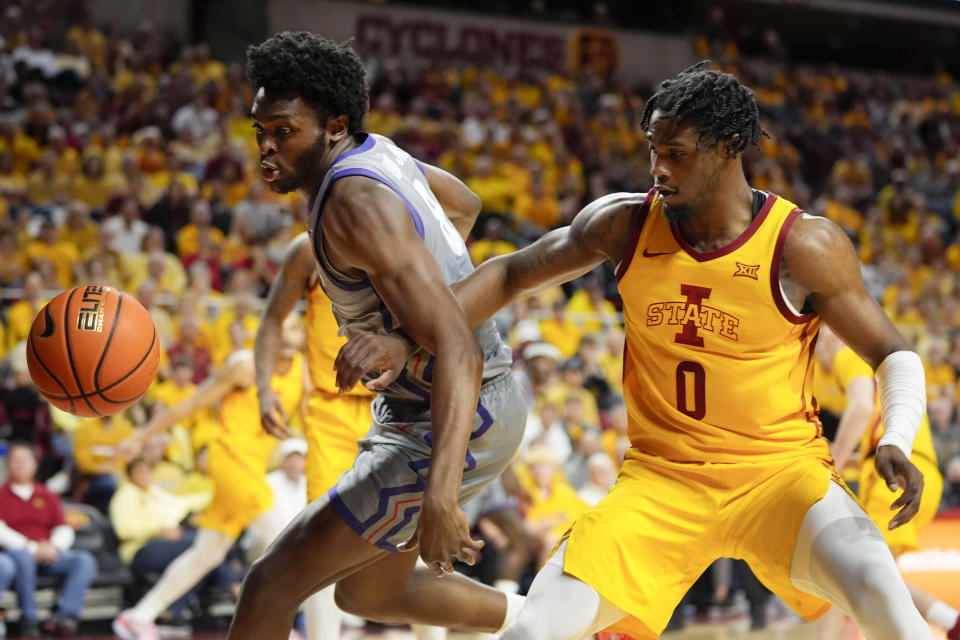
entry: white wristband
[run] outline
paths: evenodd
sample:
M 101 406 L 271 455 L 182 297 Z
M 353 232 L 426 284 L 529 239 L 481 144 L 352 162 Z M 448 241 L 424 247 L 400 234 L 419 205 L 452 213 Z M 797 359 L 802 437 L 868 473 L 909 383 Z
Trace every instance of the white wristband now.
M 912 446 L 926 413 L 926 391 L 923 365 L 919 356 L 914 351 L 896 351 L 886 357 L 876 371 L 876 376 L 882 417 L 885 427 L 884 433 L 878 442 L 878 446 L 892 445 L 900 449 L 909 460 L 912 453 Z

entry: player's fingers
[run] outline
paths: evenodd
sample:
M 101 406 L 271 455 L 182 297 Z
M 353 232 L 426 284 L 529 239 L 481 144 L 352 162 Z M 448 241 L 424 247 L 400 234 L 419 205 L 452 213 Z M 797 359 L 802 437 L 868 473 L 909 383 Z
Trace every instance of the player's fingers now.
M 417 529 L 411 537 L 406 541 L 402 543 L 397 547 L 399 551 L 404 552 L 408 552 L 417 549 L 418 547 L 419 529 Z
M 889 490 L 894 491 L 898 490 L 900 486 L 896 481 L 895 474 L 892 463 L 888 461 L 877 462 L 876 468 L 879 474 L 885 481 Z
M 337 379 L 340 389 L 345 392 L 353 388 L 367 371 L 371 368 L 376 357 L 365 341 L 361 344 L 355 344 L 349 353 L 344 353 L 337 368 Z
M 467 539 L 466 546 L 471 549 L 476 551 L 480 551 L 485 545 L 485 541 L 481 539 L 473 539 L 469 537 Z
M 369 389 L 375 391 L 381 391 L 385 389 L 399 377 L 396 369 L 391 368 L 385 371 L 375 379 L 368 382 L 365 386 Z
M 892 530 L 897 528 L 910 521 L 916 514 L 919 508 L 919 504 L 910 503 L 898 512 L 891 521 L 889 527 Z
M 274 403 L 274 407 L 282 419 L 283 422 L 285 423 L 289 421 L 289 418 L 282 404 L 278 397 Z
M 469 566 L 474 566 L 479 560 L 480 556 L 479 552 L 469 547 L 462 547 L 460 553 L 456 556 L 458 560 Z

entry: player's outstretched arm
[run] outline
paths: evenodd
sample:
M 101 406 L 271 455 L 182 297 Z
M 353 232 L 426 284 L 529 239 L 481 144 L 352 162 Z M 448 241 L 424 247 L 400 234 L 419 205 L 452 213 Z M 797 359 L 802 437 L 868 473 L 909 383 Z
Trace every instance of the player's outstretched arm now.
M 535 243 L 518 252 L 486 261 L 473 273 L 453 285 L 453 291 L 473 326 L 479 325 L 518 296 L 573 279 L 588 272 L 606 260 L 616 264 L 623 260 L 634 214 L 644 202 L 645 194 L 615 194 L 597 200 L 583 209 L 569 226 L 549 232 Z M 366 373 L 376 367 L 382 372 L 379 378 L 368 385 L 372 389 L 383 388 L 395 379 L 407 358 L 418 347 L 398 335 L 386 336 L 361 334 L 350 337 L 347 344 L 342 347 L 334 364 L 337 374 L 337 383 L 342 393 L 351 390 Z
M 890 528 L 895 528 L 910 520 L 918 512 L 923 486 L 923 476 L 909 460 L 913 442 L 925 412 L 925 388 L 922 364 L 907 342 L 864 286 L 856 253 L 846 235 L 830 220 L 805 216 L 797 220 L 786 241 L 781 268 L 781 281 L 789 298 L 808 301 L 827 325 L 877 372 L 881 408 L 884 418 L 885 432 L 879 443 L 875 462 L 878 471 L 892 490 L 903 489 L 903 493 L 891 507 L 900 510 L 891 521 Z
M 852 456 L 857 444 L 868 427 L 875 408 L 875 385 L 873 377 L 857 377 L 850 381 L 845 392 L 846 406 L 840 419 L 831 449 L 831 453 L 834 459 L 838 471 L 843 469 Z
M 457 502 L 467 444 L 473 426 L 483 368 L 483 357 L 471 326 L 445 280 L 439 266 L 418 235 L 407 207 L 388 187 L 361 177 L 349 177 L 338 181 L 324 211 L 323 226 L 328 249 L 335 263 L 363 271 L 396 320 L 414 340 L 430 349 L 436 355 L 431 403 L 434 442 L 418 527 L 413 544 L 419 543 L 421 556 L 432 568 L 452 571 L 452 558 L 473 562 L 473 554 L 481 545 L 470 538 L 465 517 Z
M 575 279 L 607 261 L 617 264 L 623 259 L 634 214 L 644 201 L 646 194 L 620 193 L 601 198 L 586 206 L 574 219 L 571 225 L 547 233 L 536 242 L 522 250 L 486 261 L 473 273 L 454 285 L 453 289 L 472 324 L 477 325 L 491 317 L 501 308 L 520 296 Z
M 466 239 L 474 225 L 482 207 L 482 200 L 457 177 L 442 169 L 422 162 L 418 162 L 426 177 L 430 188 L 449 219 L 453 224 L 462 238 Z
M 231 355 L 222 367 L 200 384 L 193 393 L 181 402 L 171 407 L 162 410 L 150 420 L 140 432 L 123 441 L 118 447 L 118 456 L 123 455 L 129 457 L 138 453 L 144 442 L 152 436 L 166 431 L 179 421 L 198 411 L 214 407 L 230 391 L 253 384 L 254 378 L 254 369 L 252 353 L 248 351 L 241 351 Z
M 316 265 L 309 237 L 303 232 L 291 241 L 284 257 L 280 272 L 272 283 L 263 315 L 255 337 L 254 353 L 256 380 L 262 427 L 270 434 L 280 439 L 291 437 L 288 421 L 279 398 L 273 389 L 272 382 L 282 344 L 282 326 L 285 319 L 308 290 L 309 284 L 315 273 Z

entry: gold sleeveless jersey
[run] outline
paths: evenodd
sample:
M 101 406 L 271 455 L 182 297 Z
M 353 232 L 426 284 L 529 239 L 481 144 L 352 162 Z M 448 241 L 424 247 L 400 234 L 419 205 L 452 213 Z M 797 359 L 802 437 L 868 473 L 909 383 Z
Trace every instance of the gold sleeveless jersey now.
M 223 398 L 220 408 L 220 432 L 218 443 L 230 454 L 247 462 L 265 466 L 275 445 L 278 441 L 261 427 L 259 403 L 255 384 L 248 387 L 232 391 Z M 294 357 L 288 370 L 282 374 L 276 373 L 273 378 L 273 388 L 279 396 L 284 410 L 289 417 L 295 415 L 299 409 L 298 405 L 303 395 L 303 357 L 298 353 Z
M 874 370 L 864 361 L 848 346 L 844 346 L 834 356 L 832 369 L 837 383 L 845 392 L 852 380 L 859 377 L 866 377 L 874 381 Z M 880 409 L 879 397 L 875 395 L 875 408 L 868 428 L 864 431 L 860 443 L 860 457 L 861 463 L 865 463 L 868 458 L 873 455 L 884 431 Z M 920 428 L 913 444 L 913 455 L 925 458 L 929 462 L 936 466 L 937 460 L 929 422 L 925 414 Z
M 810 454 L 829 460 L 829 447 L 822 435 L 813 393 L 814 348 L 820 319 L 813 313 L 797 316 L 784 299 L 779 281 L 779 266 L 786 236 L 801 211 L 792 203 L 770 193 L 749 227 L 731 244 L 703 254 L 684 241 L 677 225 L 665 219 L 653 190 L 636 213 L 630 243 L 617 272 L 624 307 L 627 349 L 624 364 L 624 394 L 628 409 L 631 450 L 627 456 L 653 455 L 680 462 L 745 462 Z
M 306 352 L 308 372 L 314 388 L 329 394 L 338 394 L 333 364 L 340 349 L 347 342 L 346 338 L 339 335 L 339 327 L 331 309 L 332 303 L 321 287 L 318 280 L 315 278 L 307 293 L 307 302 L 306 315 L 307 329 Z M 373 395 L 362 383 L 356 385 L 347 395 L 368 396 Z

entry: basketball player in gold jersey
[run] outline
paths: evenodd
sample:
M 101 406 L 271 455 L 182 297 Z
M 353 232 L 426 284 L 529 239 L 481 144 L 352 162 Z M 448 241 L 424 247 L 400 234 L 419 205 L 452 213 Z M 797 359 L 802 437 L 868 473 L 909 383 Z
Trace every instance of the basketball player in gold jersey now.
M 943 488 L 943 479 L 939 471 L 929 422 L 925 415 L 914 444 L 911 461 L 924 475 L 924 489 L 918 513 L 911 521 L 896 529 L 890 530 L 883 526 L 888 515 L 889 505 L 895 496 L 878 475 L 873 460 L 878 442 L 884 431 L 873 371 L 849 346 L 844 345 L 828 327 L 821 327 L 816 352 L 829 381 L 835 384 L 847 400 L 831 449 L 838 471 L 842 470 L 859 444 L 860 471 L 858 485 L 859 497 L 868 515 L 880 529 L 894 556 L 918 549 L 918 532 L 932 521 L 938 510 Z M 914 603 L 927 620 L 949 632 L 948 639 L 955 640 L 960 634 L 960 616 L 954 608 L 908 583 Z
M 607 497 L 580 517 L 534 582 L 518 619 L 502 635 L 505 640 L 561 640 L 581 638 L 612 625 L 638 638 L 657 638 L 684 592 L 713 561 L 724 556 L 746 559 L 760 580 L 805 618 L 815 619 L 836 603 L 874 640 L 930 639 L 932 633 L 914 606 L 883 537 L 835 473 L 826 440 L 822 438 L 811 389 L 815 340 L 822 320 L 876 370 L 886 428 L 875 457 L 878 472 L 890 489 L 902 489 L 890 527 L 900 527 L 918 512 L 924 479 L 908 458 L 926 406 L 921 361 L 864 288 L 854 250 L 842 231 L 826 219 L 809 216 L 779 196 L 751 189 L 745 177 L 740 154 L 764 134 L 752 92 L 731 75 L 709 70 L 702 63 L 660 84 L 641 118 L 649 143 L 655 188 L 647 194 L 613 194 L 588 205 L 568 227 L 553 231 L 524 250 L 486 262 L 454 289 L 471 322 L 478 322 L 518 296 L 580 276 L 606 261 L 616 265 L 628 336 L 623 377 L 631 445 L 616 484 Z M 337 361 L 341 384 L 349 389 L 359 371 L 400 361 L 397 338 L 365 336 L 346 346 Z
M 277 440 L 261 429 L 257 401 L 253 352 L 240 351 L 231 355 L 220 369 L 202 383 L 190 397 L 155 416 L 143 430 L 120 446 L 128 455 L 137 452 L 149 437 L 170 428 L 178 421 L 198 411 L 219 405 L 220 432 L 209 448 L 208 471 L 214 483 L 213 500 L 203 513 L 194 544 L 169 565 L 158 582 L 132 609 L 122 612 L 113 622 L 114 632 L 124 640 L 154 640 L 159 637 L 153 621 L 171 604 L 185 593 L 222 561 L 237 538 L 248 527 L 255 528 L 264 540 L 270 541 L 279 534 L 283 524 L 273 521 L 268 513 L 274 500 L 266 479 L 268 460 Z M 284 320 L 275 372 L 271 378 L 271 385 L 287 415 L 297 409 L 303 395 L 304 375 L 302 351 L 304 338 L 299 314 L 291 314 Z

